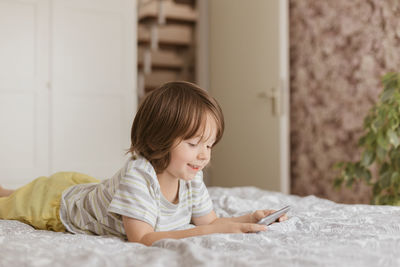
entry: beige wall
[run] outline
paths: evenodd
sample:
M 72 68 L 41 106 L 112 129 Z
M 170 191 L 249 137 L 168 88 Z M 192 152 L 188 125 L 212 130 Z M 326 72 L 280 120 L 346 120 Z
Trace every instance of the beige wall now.
M 386 71 L 400 71 L 400 0 L 394 0 L 351 0 L 320 1 L 308 0 L 290 0 L 290 57 L 291 91 L 291 190 L 293 194 L 305 195 L 312 194 L 341 202 L 353 203 L 369 201 L 369 189 L 362 186 L 353 191 L 347 190 L 335 191 L 331 186 L 335 174 L 330 167 L 338 160 L 356 160 L 359 156 L 357 141 L 362 133 L 363 118 L 376 100 L 381 89 L 380 78 Z

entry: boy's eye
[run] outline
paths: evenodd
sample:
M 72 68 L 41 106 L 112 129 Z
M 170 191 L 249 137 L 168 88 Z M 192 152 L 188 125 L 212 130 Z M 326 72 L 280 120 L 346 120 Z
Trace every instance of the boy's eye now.
M 190 146 L 195 147 L 197 145 L 193 143 L 188 143 Z

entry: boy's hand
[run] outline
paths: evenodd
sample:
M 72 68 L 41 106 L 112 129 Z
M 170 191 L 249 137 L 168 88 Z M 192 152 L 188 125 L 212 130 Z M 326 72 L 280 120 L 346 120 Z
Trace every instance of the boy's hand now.
M 218 224 L 239 223 L 256 224 L 263 218 L 276 211 L 274 210 L 256 210 L 258 211 L 238 217 L 218 218 L 216 217 L 214 212 L 212 212 L 214 215 L 215 219 L 210 221 L 211 220 L 203 220 L 202 217 L 196 218 L 193 218 L 194 223 L 197 225 L 202 225 L 209 224 L 214 225 Z M 283 214 L 277 221 L 281 222 L 288 219 L 286 215 L 287 214 Z M 208 215 L 204 216 L 203 217 L 207 217 Z
M 250 222 L 252 223 L 256 223 L 262 219 L 263 218 L 267 216 L 276 211 L 277 210 L 258 210 L 250 214 Z M 279 217 L 278 221 L 280 222 L 284 221 L 288 219 L 286 214 L 285 214 L 280 217 Z

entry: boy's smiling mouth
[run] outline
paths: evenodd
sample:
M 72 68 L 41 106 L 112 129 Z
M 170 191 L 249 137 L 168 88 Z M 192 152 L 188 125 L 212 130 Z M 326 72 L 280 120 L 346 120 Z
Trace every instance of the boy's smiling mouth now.
M 201 166 L 200 165 L 196 165 L 190 164 L 188 162 L 188 166 L 192 168 L 194 170 L 199 170 Z

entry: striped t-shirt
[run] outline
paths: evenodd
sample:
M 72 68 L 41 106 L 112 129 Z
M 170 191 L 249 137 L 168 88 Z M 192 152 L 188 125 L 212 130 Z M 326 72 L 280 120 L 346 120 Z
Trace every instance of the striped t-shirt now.
M 174 204 L 165 199 L 162 194 L 155 170 L 149 161 L 143 157 L 138 157 L 130 160 L 110 179 L 105 180 L 100 183 L 82 184 L 73 186 L 64 191 L 61 198 L 60 217 L 67 230 L 73 233 L 81 233 L 103 235 L 110 234 L 126 238 L 126 233 L 123 226 L 122 215 L 143 221 L 151 225 L 155 231 L 167 231 L 187 228 L 191 222 L 191 218 L 206 215 L 213 210 L 212 202 L 202 179 L 202 171 L 198 172 L 192 181 L 179 180 L 179 202 Z

